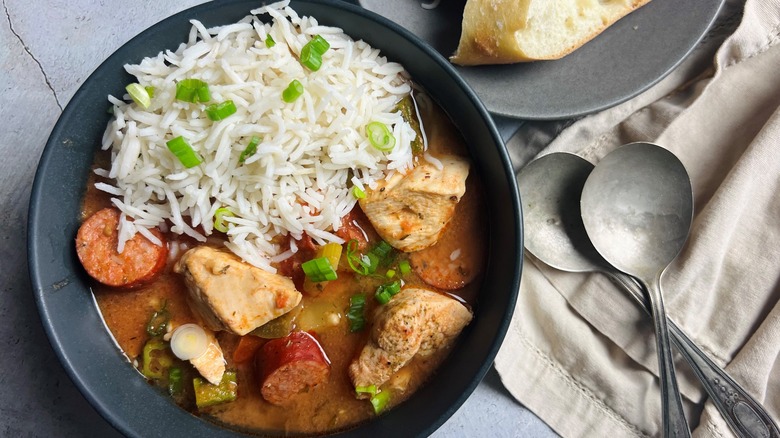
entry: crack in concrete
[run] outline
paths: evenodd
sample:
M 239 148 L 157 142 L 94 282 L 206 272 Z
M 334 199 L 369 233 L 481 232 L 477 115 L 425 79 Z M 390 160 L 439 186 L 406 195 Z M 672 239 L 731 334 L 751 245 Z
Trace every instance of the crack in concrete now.
M 9 28 L 12 33 L 19 41 L 25 51 L 37 65 L 44 78 L 46 84 L 52 93 L 56 103 L 60 110 L 62 111 L 63 107 L 60 102 L 56 92 L 47 75 L 40 61 L 35 56 L 30 49 L 25 43 L 23 39 L 15 29 L 12 22 L 10 13 L 6 4 L 6 0 L 2 0 L 3 7 L 6 18 L 8 22 Z

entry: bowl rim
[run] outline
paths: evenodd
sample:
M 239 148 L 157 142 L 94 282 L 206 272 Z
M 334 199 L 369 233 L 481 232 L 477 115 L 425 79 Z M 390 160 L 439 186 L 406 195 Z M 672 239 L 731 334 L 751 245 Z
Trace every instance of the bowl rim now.
M 46 171 L 53 163 L 57 149 L 62 147 L 64 133 L 68 127 L 68 123 L 87 98 L 86 89 L 108 69 L 125 57 L 130 47 L 137 46 L 152 35 L 165 30 L 168 23 L 187 20 L 192 16 L 201 17 L 218 10 L 244 4 L 249 5 L 251 0 L 228 0 L 219 2 L 209 2 L 186 9 L 163 19 L 135 36 L 116 50 L 97 67 L 82 84 L 62 112 L 50 134 L 40 159 L 32 188 L 28 213 L 28 259 L 29 273 L 41 320 L 50 343 L 67 374 L 81 393 L 100 414 L 115 428 L 124 434 L 135 434 L 135 428 L 129 423 L 126 415 L 108 407 L 99 389 L 87 379 L 86 373 L 94 370 L 77 369 L 76 358 L 81 352 L 72 352 L 66 338 L 69 334 L 55 328 L 52 305 L 48 303 L 55 292 L 74 283 L 83 283 L 83 279 L 73 272 L 59 283 L 54 283 L 46 279 L 45 271 L 47 267 L 42 260 L 44 242 L 47 238 L 39 233 L 39 224 L 48 219 L 43 216 L 42 200 L 50 187 L 45 185 Z M 296 5 L 313 5 L 336 9 L 363 17 L 387 29 L 413 44 L 437 65 L 449 78 L 474 108 L 492 139 L 505 175 L 515 224 L 513 240 L 515 261 L 506 308 L 497 326 L 496 335 L 487 349 L 484 361 L 469 380 L 462 393 L 426 427 L 407 431 L 415 435 L 428 435 L 440 427 L 465 401 L 481 381 L 491 366 L 508 328 L 516 301 L 522 268 L 522 219 L 521 205 L 512 167 L 505 145 L 490 115 L 476 94 L 448 61 L 421 39 L 392 21 L 358 6 L 338 0 L 292 0 L 291 5 L 297 10 Z M 226 429 L 207 421 L 201 421 L 208 436 L 235 436 L 236 429 Z M 102 321 L 102 317 L 87 282 L 93 307 Z M 106 326 L 106 331 L 116 349 L 121 351 Z M 349 429 L 335 434 L 349 434 Z M 247 16 L 252 6 L 244 9 Z M 193 415 L 177 407 L 188 416 Z M 376 433 L 382 434 L 382 430 L 377 428 Z M 364 424 L 378 423 L 374 420 Z

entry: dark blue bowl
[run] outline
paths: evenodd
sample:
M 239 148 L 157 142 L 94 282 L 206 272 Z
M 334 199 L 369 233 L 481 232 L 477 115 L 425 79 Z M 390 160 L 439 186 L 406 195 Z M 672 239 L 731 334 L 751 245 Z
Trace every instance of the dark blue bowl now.
M 124 86 L 132 80 L 122 67 L 165 49 L 174 48 L 187 39 L 192 17 L 210 26 L 235 22 L 260 5 L 257 1 L 236 0 L 207 3 L 176 14 L 149 28 L 116 51 L 94 72 L 74 95 L 54 128 L 42 156 L 33 187 L 29 211 L 29 263 L 31 278 L 42 320 L 53 347 L 73 381 L 95 408 L 122 433 L 135 437 L 164 436 L 212 437 L 235 436 L 238 432 L 220 427 L 186 412 L 146 383 L 123 355 L 105 327 L 91 291 L 73 247 L 88 173 L 109 117 L 107 95 L 122 95 Z M 435 376 L 408 401 L 376 419 L 339 433 L 345 435 L 403 437 L 429 435 L 447 420 L 464 402 L 487 372 L 504 337 L 515 305 L 522 263 L 522 226 L 519 197 L 510 161 L 494 123 L 479 99 L 442 56 L 405 29 L 371 12 L 342 1 L 292 1 L 297 13 L 316 17 L 322 24 L 340 27 L 355 39 L 362 39 L 381 50 L 390 59 L 402 63 L 416 81 L 445 109 L 466 140 L 475 166 L 484 182 L 490 234 L 489 261 L 472 324 L 465 330 L 457 346 Z

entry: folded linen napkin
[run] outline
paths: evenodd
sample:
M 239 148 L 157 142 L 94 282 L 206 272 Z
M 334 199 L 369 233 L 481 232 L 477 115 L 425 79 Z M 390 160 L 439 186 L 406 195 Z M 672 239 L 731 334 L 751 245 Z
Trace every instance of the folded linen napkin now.
M 780 421 L 780 157 L 780 0 L 733 0 L 726 3 L 713 30 L 687 61 L 661 82 L 635 98 L 605 111 L 571 122 L 537 122 L 524 125 L 508 145 L 516 171 L 534 156 L 557 151 L 573 152 L 595 163 L 615 147 L 634 141 L 652 141 L 674 152 L 684 163 L 691 177 L 695 196 L 695 215 L 691 235 L 683 251 L 661 278 L 667 313 L 698 345 L 765 407 L 776 422 Z M 662 432 L 660 394 L 652 322 L 629 297 L 601 274 L 563 273 L 526 256 L 517 306 L 510 329 L 494 364 L 506 388 L 521 402 L 563 436 L 658 436 Z M 731 437 L 732 432 L 699 385 L 686 363 L 676 354 L 677 373 L 688 418 L 695 436 Z

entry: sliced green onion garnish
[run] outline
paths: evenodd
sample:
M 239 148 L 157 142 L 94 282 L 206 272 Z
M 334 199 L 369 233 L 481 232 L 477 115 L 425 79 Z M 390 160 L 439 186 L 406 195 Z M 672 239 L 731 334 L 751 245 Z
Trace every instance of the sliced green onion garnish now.
M 294 102 L 298 98 L 303 94 L 304 89 L 302 84 L 295 78 L 282 93 L 282 98 L 285 102 L 290 103 Z
M 366 127 L 366 131 L 370 144 L 377 149 L 384 152 L 391 151 L 394 146 L 396 141 L 395 138 L 388 127 L 384 123 L 378 122 L 371 122 Z
M 376 414 L 380 414 L 386 407 L 390 399 L 390 395 L 389 391 L 383 391 L 375 394 L 371 397 L 370 401 L 373 407 Z
M 170 341 L 170 347 L 175 356 L 182 360 L 189 360 L 197 358 L 205 353 L 210 343 L 207 335 L 203 328 L 196 324 L 189 323 L 179 326 L 173 332 Z
M 155 93 L 156 91 L 155 87 L 151 86 L 146 86 L 145 89 L 147 92 L 150 98 L 154 98 Z
M 192 103 L 199 102 L 206 102 L 210 100 L 210 94 L 208 86 L 204 81 L 197 79 L 183 79 L 176 84 L 176 99 Z
M 269 33 L 266 37 L 265 42 L 266 47 L 269 48 L 273 47 L 276 43 L 275 41 Z
M 382 241 L 374 247 L 371 251 L 377 255 L 381 259 L 385 259 L 389 255 L 392 250 L 392 246 L 385 241 Z
M 400 272 L 403 277 L 411 272 L 411 268 L 410 264 L 408 260 L 403 260 L 399 262 L 398 267 Z
M 353 196 L 357 199 L 362 199 L 366 197 L 366 194 L 364 190 L 357 186 L 353 186 L 352 192 Z
M 379 286 L 375 294 L 375 297 L 380 304 L 387 304 L 393 296 L 397 294 L 401 290 L 401 285 L 399 281 L 394 282 L 390 283 Z
M 337 274 L 327 257 L 322 257 L 310 260 L 300 265 L 309 280 L 315 282 L 334 280 L 338 278 Z
M 213 104 L 206 107 L 205 111 L 209 119 L 213 121 L 218 121 L 224 119 L 233 114 L 237 111 L 235 104 L 232 100 L 227 100 L 223 102 L 218 104 Z
M 365 295 L 361 294 L 355 294 L 350 299 L 350 304 L 346 315 L 349 322 L 350 332 L 359 332 L 365 326 L 364 314 L 365 303 L 366 303 Z
M 257 150 L 257 147 L 260 141 L 260 138 L 256 136 L 253 136 L 244 151 L 243 150 L 239 157 L 239 161 L 242 165 L 246 159 L 251 156 L 255 154 Z
M 196 153 L 183 137 L 179 136 L 171 140 L 166 143 L 168 148 L 180 161 L 186 168 L 191 168 L 196 166 L 202 162 L 201 158 Z
M 214 215 L 214 228 L 219 231 L 225 233 L 228 231 L 228 226 L 224 219 L 226 217 L 231 217 L 235 215 L 231 210 L 225 207 L 220 207 L 222 208 L 217 209 Z
M 383 241 L 376 245 L 372 250 L 365 254 L 362 254 L 357 251 L 358 243 L 357 239 L 352 239 L 347 244 L 347 260 L 352 270 L 361 275 L 367 275 L 374 274 L 381 263 L 385 262 L 391 254 L 394 249 L 388 243 Z
M 134 102 L 144 109 L 148 109 L 151 103 L 151 97 L 149 93 L 146 88 L 141 85 L 137 83 L 132 83 L 126 86 L 126 90 Z
M 199 102 L 206 102 L 210 101 L 211 97 L 210 96 L 210 91 L 207 85 L 204 85 L 204 86 L 197 89 L 197 97 Z
M 386 273 L 386 277 L 389 279 L 391 279 L 396 276 L 396 271 L 392 269 L 388 269 Z
M 392 296 L 389 292 L 385 290 L 380 290 L 382 291 L 375 293 L 375 298 L 379 303 L 384 305 L 388 303 L 392 297 Z
M 373 385 L 361 386 L 356 386 L 355 388 L 356 394 L 369 394 L 373 396 L 377 393 L 377 388 L 376 386 L 372 384 Z
M 357 251 L 358 245 L 358 241 L 355 239 L 351 239 L 347 244 L 347 250 L 346 254 L 348 263 L 351 269 L 355 272 L 362 275 L 367 275 L 368 273 L 361 263 L 361 255 Z
M 316 35 L 306 44 L 311 46 L 313 50 L 315 50 L 319 55 L 323 55 L 330 47 L 330 45 L 324 38 L 319 35 Z
M 360 257 L 360 263 L 365 269 L 368 274 L 373 274 L 378 267 L 380 262 L 380 258 L 373 252 L 368 252 L 370 253 L 365 254 Z
M 300 55 L 300 60 L 301 64 L 307 68 L 312 71 L 317 71 L 321 68 L 322 62 L 322 55 L 314 49 L 311 45 L 307 43 L 302 49 Z

